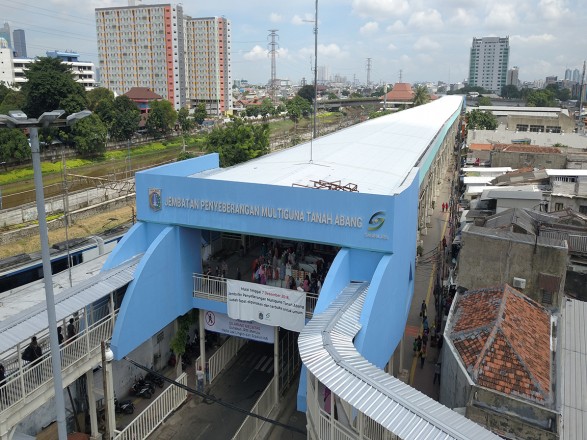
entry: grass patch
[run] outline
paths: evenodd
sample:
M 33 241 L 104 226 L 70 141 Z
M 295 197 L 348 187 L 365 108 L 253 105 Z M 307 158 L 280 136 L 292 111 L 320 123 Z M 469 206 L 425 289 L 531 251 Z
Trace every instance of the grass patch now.
M 32 179 L 34 175 L 32 164 L 27 167 L 20 167 L 16 169 L 13 169 L 7 172 L 0 173 L 0 185 L 4 185 L 17 182 L 23 180 Z M 42 174 L 61 173 L 62 171 L 62 163 L 59 161 L 54 163 L 47 161 L 41 163 Z M 90 160 L 82 159 L 66 159 L 66 168 L 69 170 L 82 167 L 92 163 Z

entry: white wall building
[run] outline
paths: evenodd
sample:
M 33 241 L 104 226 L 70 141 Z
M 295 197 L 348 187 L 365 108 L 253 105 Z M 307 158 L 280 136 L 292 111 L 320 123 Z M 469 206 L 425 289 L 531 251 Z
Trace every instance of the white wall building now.
M 506 85 L 507 73 L 509 58 L 509 37 L 485 37 L 481 38 L 473 38 L 473 41 L 470 53 L 469 80 L 469 86 L 478 86 L 494 93 L 500 93 L 502 87 Z

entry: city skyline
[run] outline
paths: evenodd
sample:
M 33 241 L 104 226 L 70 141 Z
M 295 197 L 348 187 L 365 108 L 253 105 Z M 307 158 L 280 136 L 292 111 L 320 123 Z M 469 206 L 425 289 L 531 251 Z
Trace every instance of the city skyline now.
M 405 0 L 319 0 L 318 66 L 327 66 L 329 73 L 365 83 L 367 78 L 366 59 L 371 58 L 371 83 L 398 82 L 401 69 L 404 82 L 439 81 L 455 83 L 467 78 L 471 43 L 474 37 L 509 36 L 511 52 L 508 67 L 519 66 L 521 81 L 543 80 L 547 76 L 564 77 L 565 69 L 581 69 L 585 55 L 577 51 L 576 47 L 587 47 L 587 37 L 580 30 L 587 15 L 577 0 L 523 0 L 515 2 L 500 0 L 488 4 L 482 1 L 447 0 L 441 4 L 428 0 L 409 2 Z M 279 55 L 277 59 L 277 77 L 297 83 L 303 78 L 311 82 L 314 45 L 314 1 L 308 0 L 287 3 L 256 0 L 244 4 L 221 0 L 199 5 L 184 5 L 184 13 L 193 17 L 223 16 L 232 21 L 232 76 L 234 80 L 246 79 L 255 84 L 267 84 L 271 73 L 271 62 L 267 54 L 269 29 L 278 29 Z M 29 56 L 44 56 L 47 50 L 75 50 L 82 60 L 92 61 L 99 67 L 94 11 L 96 7 L 121 7 L 129 5 L 126 0 L 110 0 L 79 2 L 72 0 L 50 0 L 41 7 L 34 5 L 31 0 L 14 1 L 0 0 L 5 8 L 3 20 L 8 21 L 12 29 L 25 29 Z M 143 5 L 163 3 L 144 0 Z

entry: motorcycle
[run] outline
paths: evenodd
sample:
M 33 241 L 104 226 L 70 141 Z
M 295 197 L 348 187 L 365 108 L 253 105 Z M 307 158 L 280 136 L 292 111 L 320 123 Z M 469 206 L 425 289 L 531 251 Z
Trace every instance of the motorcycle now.
M 156 374 L 149 372 L 145 377 L 145 381 L 151 382 L 155 384 L 161 388 L 164 386 L 164 379 L 160 376 Z
M 133 414 L 134 412 L 134 404 L 129 400 L 119 401 L 115 396 L 114 400 L 115 412 L 118 413 Z
M 155 393 L 155 386 L 153 382 L 143 377 L 141 377 L 135 382 L 138 383 L 140 385 L 147 386 L 150 390 L 152 395 L 153 394 Z
M 151 388 L 149 385 L 145 384 L 140 384 L 139 382 L 135 382 L 131 387 L 130 389 L 130 393 L 137 396 L 143 397 L 149 399 L 152 397 L 152 393 Z

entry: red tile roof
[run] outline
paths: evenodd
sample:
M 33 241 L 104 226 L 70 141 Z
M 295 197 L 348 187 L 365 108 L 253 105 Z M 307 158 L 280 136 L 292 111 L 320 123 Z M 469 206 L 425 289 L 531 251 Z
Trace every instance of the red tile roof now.
M 551 391 L 550 314 L 545 308 L 506 284 L 500 288 L 492 288 L 466 292 L 457 296 L 451 332 L 449 337 L 458 352 L 467 371 L 474 382 L 481 386 L 541 403 L 552 403 Z
M 492 149 L 492 145 L 490 144 L 481 144 L 473 143 L 475 144 L 471 144 L 467 147 L 471 150 L 480 151 L 491 151 Z
M 511 144 L 494 144 L 492 148 L 496 151 L 513 152 L 527 152 L 540 153 L 547 154 L 545 153 L 554 154 L 561 154 L 561 150 L 559 148 L 533 145 Z
M 154 92 L 150 89 L 146 87 L 133 87 L 128 91 L 123 94 L 129 98 L 129 99 L 134 100 L 159 100 L 163 99 L 161 96 Z
M 402 101 L 411 102 L 414 96 L 414 92 L 411 87 L 410 83 L 396 83 L 393 87 L 393 89 L 387 93 L 387 101 Z M 380 98 L 383 99 L 385 98 L 385 95 Z

